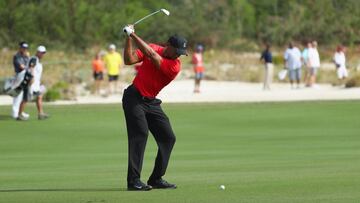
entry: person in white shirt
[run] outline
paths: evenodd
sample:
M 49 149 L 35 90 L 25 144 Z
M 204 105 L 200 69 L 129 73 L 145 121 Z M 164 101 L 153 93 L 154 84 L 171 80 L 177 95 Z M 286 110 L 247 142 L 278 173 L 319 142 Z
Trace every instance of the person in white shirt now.
M 317 48 L 317 43 L 318 42 L 314 41 L 310 44 L 312 45 L 310 49 L 308 51 L 308 61 L 310 68 L 310 80 L 307 86 L 312 87 L 316 82 L 316 77 L 318 70 L 320 67 L 320 59 L 319 54 Z
M 305 85 L 305 86 L 309 86 L 310 82 L 311 75 L 310 72 L 311 66 L 310 68 L 308 57 L 308 52 L 311 47 L 312 47 L 311 42 L 308 42 L 307 41 L 306 46 L 302 52 L 302 58 L 303 66 L 305 70 L 304 76 L 305 74 L 305 81 L 304 79 Z
M 347 78 L 348 76 L 348 72 L 346 68 L 346 59 L 344 51 L 344 47 L 340 45 L 339 45 L 336 50 L 333 60 L 336 66 L 337 74 L 339 80 L 341 81 Z
M 301 53 L 299 49 L 290 42 L 289 45 L 288 49 L 285 51 L 284 55 L 284 59 L 286 63 L 285 69 L 286 68 L 287 68 L 289 72 L 289 77 L 291 86 L 293 89 L 293 84 L 296 79 L 297 84 L 297 88 L 300 88 L 301 70 Z
M 41 79 L 43 70 L 43 66 L 40 60 L 42 59 L 46 52 L 46 48 L 43 46 L 38 46 L 36 55 L 30 58 L 29 67 L 32 73 L 33 77 L 33 82 L 30 87 L 30 92 L 31 96 L 36 98 L 36 104 L 38 111 L 38 119 L 41 120 L 47 119 L 49 117 L 48 115 L 44 113 L 43 108 L 42 101 L 43 95 L 45 92 L 45 88 L 41 83 Z

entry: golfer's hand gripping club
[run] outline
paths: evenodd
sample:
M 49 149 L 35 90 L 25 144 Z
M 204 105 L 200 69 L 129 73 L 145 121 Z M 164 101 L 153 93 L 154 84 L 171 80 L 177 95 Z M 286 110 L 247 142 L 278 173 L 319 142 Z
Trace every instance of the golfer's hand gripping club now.
M 134 26 L 130 24 L 131 25 L 126 25 L 123 29 L 124 32 L 129 36 L 133 33 L 135 32 Z

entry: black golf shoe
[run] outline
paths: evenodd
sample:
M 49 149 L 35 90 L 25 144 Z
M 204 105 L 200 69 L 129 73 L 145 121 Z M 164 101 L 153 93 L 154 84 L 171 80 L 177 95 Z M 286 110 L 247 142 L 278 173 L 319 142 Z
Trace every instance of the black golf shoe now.
M 136 180 L 132 183 L 128 183 L 127 188 L 130 191 L 148 191 L 152 189 L 152 187 L 148 185 L 147 185 L 140 180 Z
M 158 189 L 175 189 L 178 187 L 174 184 L 172 184 L 168 182 L 167 181 L 162 179 L 157 179 L 159 180 L 150 180 L 146 183 L 149 183 L 147 184 L 153 187 L 151 188 Z

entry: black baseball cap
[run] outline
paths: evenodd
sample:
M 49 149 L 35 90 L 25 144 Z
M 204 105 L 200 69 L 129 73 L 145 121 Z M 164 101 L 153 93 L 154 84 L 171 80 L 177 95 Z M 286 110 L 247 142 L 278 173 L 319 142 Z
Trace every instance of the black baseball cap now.
M 24 41 L 23 41 L 19 43 L 19 47 L 22 48 L 28 49 L 29 45 Z
M 171 36 L 168 40 L 169 44 L 173 47 L 177 49 L 176 50 L 177 54 L 182 55 L 186 55 L 186 56 L 188 55 L 186 50 L 187 46 L 187 40 L 184 38 L 180 36 L 175 34 L 176 35 Z

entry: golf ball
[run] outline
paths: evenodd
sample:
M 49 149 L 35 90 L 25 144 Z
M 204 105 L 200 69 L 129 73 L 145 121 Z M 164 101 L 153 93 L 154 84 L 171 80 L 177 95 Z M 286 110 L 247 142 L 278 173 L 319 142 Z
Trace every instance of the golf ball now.
M 220 187 L 218 187 L 222 190 L 225 190 L 225 186 L 224 185 L 220 185 Z

